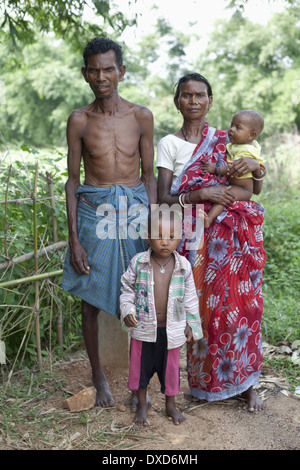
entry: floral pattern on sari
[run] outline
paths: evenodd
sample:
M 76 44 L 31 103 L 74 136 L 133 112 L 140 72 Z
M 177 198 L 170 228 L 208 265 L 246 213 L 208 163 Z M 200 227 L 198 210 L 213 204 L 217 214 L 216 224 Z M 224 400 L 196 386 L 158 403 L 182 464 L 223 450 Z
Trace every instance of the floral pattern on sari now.
M 250 386 L 258 384 L 263 358 L 262 351 L 261 322 L 263 311 L 262 282 L 262 272 L 266 259 L 261 228 L 264 220 L 264 207 L 253 201 L 238 201 L 225 208 L 221 215 L 204 232 L 203 242 L 192 257 L 187 247 L 187 240 L 183 239 L 177 249 L 179 253 L 191 260 L 198 298 L 204 336 L 200 341 L 193 341 L 187 345 L 188 379 L 192 395 L 200 399 L 215 400 L 227 398 L 247 390 Z M 208 185 L 220 183 L 213 178 L 202 178 L 198 169 L 205 160 L 218 161 L 220 165 L 226 163 L 226 132 L 213 129 L 206 126 L 201 140 L 181 175 L 175 180 L 171 192 L 180 193 L 202 188 L 202 184 Z M 193 231 L 196 223 L 196 210 L 194 205 L 192 215 L 189 222 Z M 205 201 L 203 210 L 208 211 L 211 204 Z M 202 154 L 202 150 L 205 145 L 207 150 Z M 209 142 L 204 142 L 209 137 Z

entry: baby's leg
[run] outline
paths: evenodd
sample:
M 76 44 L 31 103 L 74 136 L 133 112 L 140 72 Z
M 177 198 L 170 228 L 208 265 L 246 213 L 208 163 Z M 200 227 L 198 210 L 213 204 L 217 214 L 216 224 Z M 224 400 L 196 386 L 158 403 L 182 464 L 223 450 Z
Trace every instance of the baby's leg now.
M 203 220 L 204 228 L 209 228 L 212 223 L 220 213 L 224 210 L 224 206 L 217 204 L 213 204 L 211 208 L 207 214 L 201 209 L 198 209 L 197 217 Z
M 213 204 L 210 209 L 208 213 L 204 219 L 204 227 L 207 228 L 208 228 L 217 217 L 219 215 L 223 212 L 224 208 L 225 207 L 219 204 Z
M 177 425 L 182 424 L 186 419 L 181 413 L 178 409 L 175 404 L 175 397 L 173 396 L 166 396 L 166 412 L 168 416 L 172 418 L 174 424 Z
M 137 396 L 138 400 L 134 421 L 134 423 L 145 426 L 150 424 L 148 423 L 147 416 L 148 403 L 147 400 L 147 389 L 142 389 L 137 391 Z

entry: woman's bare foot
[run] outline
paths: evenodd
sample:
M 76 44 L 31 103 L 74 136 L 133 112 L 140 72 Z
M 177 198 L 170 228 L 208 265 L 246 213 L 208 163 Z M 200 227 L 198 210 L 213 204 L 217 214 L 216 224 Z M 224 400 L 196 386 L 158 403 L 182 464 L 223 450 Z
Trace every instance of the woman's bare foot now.
M 181 413 L 178 409 L 175 404 L 174 397 L 172 396 L 166 396 L 166 412 L 168 416 L 172 418 L 174 424 L 177 425 L 182 424 L 186 419 Z
M 261 400 L 259 398 L 256 394 L 253 389 L 253 387 L 250 387 L 249 389 L 245 391 L 242 395 L 246 400 L 248 407 L 248 411 L 251 412 L 264 410 L 266 408 L 266 404 Z

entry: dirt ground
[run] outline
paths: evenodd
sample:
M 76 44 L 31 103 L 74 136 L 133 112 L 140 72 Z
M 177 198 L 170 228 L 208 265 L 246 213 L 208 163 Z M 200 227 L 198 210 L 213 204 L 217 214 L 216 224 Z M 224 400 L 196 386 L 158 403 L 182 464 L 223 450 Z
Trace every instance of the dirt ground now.
M 271 370 L 265 367 L 257 392 L 267 405 L 266 411 L 251 413 L 246 410 L 244 399 L 235 398 L 220 402 L 211 403 L 187 400 L 185 394 L 188 390 L 186 375 L 185 358 L 183 353 L 181 361 L 181 391 L 176 402 L 187 419 L 182 425 L 176 426 L 165 416 L 164 398 L 160 392 L 157 377 L 152 378 L 149 390 L 152 406 L 148 413 L 149 427 L 133 426 L 133 414 L 130 410 L 129 404 L 130 394 L 127 388 L 127 370 L 105 370 L 116 403 L 114 407 L 109 409 L 94 408 L 80 413 L 73 413 L 63 408 L 64 396 L 60 389 L 45 400 L 41 400 L 38 404 L 44 414 L 51 413 L 63 413 L 64 429 L 63 434 L 64 438 L 59 441 L 55 440 L 55 429 L 49 429 L 46 436 L 41 437 L 41 441 L 30 442 L 24 437 L 22 444 L 1 439 L 0 450 L 8 449 L 49 450 L 108 450 L 113 449 L 154 451 L 229 450 L 300 450 L 300 399 L 291 394 L 283 377 L 275 377 Z M 86 387 L 91 387 L 91 373 L 89 363 L 85 355 L 81 352 L 67 361 L 58 363 L 53 366 L 53 371 L 58 379 L 63 376 L 65 381 L 64 390 L 71 396 Z M 114 447 L 107 441 L 103 444 L 93 438 L 102 428 L 112 437 L 122 436 Z M 67 424 L 76 418 L 79 426 Z

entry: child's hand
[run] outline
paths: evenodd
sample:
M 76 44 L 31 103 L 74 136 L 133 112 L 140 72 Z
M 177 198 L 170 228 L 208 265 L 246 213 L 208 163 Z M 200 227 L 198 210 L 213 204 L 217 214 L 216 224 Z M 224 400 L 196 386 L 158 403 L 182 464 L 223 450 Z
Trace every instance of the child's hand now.
M 216 165 L 215 164 L 210 162 L 207 162 L 201 165 L 201 170 L 205 173 L 209 173 L 214 174 L 215 172 Z
M 124 319 L 124 324 L 129 328 L 135 327 L 137 325 L 137 321 L 135 315 L 133 314 L 128 314 L 130 315 L 126 315 Z
M 192 339 L 192 331 L 191 327 L 187 324 L 184 331 L 185 337 L 186 335 L 187 342 L 190 342 Z

